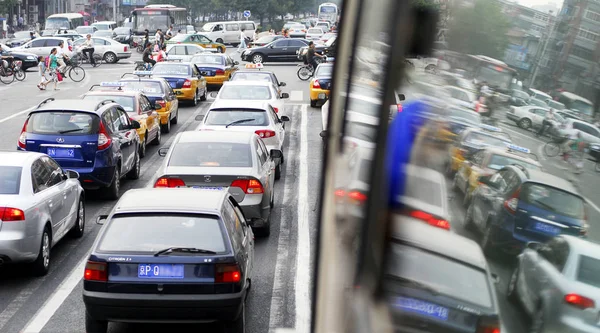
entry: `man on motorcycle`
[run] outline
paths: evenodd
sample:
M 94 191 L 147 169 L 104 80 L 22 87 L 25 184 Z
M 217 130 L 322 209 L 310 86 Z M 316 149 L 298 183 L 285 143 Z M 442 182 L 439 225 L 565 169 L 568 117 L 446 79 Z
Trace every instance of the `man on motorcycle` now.
M 536 135 L 539 136 L 543 136 L 546 130 L 553 127 L 555 119 L 554 112 L 555 111 L 551 108 L 545 115 L 542 125 Z
M 310 40 L 308 50 L 306 56 L 307 63 L 310 64 L 313 68 L 313 70 L 316 70 L 318 63 L 315 57 L 322 58 L 324 57 L 316 52 L 315 49 L 315 44 L 311 41 Z
M 153 59 L 152 58 L 152 45 L 151 43 L 147 43 L 145 49 L 143 53 L 143 59 L 144 63 L 150 63 L 153 67 L 156 63 L 157 62 Z

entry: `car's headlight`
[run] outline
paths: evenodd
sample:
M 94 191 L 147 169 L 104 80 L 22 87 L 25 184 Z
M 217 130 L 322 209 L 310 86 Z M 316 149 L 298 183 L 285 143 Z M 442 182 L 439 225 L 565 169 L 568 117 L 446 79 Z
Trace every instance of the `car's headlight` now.
M 596 150 L 600 150 L 600 145 L 596 145 L 592 144 L 591 146 L 590 144 L 590 148 Z

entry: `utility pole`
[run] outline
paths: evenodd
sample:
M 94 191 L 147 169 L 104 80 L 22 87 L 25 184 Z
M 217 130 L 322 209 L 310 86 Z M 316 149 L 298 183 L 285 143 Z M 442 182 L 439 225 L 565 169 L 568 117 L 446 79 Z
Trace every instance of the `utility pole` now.
M 534 87 L 534 84 L 538 73 L 539 65 L 545 54 L 548 43 L 550 39 L 551 35 L 554 31 L 554 26 L 556 22 L 556 18 L 551 25 L 549 23 L 546 35 L 539 57 L 537 57 L 533 74 L 529 83 L 529 87 Z M 550 11 L 550 17 L 552 13 L 552 11 Z
M 113 0 L 113 21 L 118 22 L 117 17 L 117 8 L 118 0 Z

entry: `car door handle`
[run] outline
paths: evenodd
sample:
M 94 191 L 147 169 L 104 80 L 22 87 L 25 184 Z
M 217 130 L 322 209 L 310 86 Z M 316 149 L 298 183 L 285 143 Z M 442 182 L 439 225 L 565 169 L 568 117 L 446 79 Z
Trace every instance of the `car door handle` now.
M 67 199 L 67 192 L 65 192 L 67 191 L 63 192 L 63 198 L 66 199 Z
M 53 204 L 52 200 L 48 200 L 48 202 L 47 203 L 50 208 L 54 207 L 53 206 Z

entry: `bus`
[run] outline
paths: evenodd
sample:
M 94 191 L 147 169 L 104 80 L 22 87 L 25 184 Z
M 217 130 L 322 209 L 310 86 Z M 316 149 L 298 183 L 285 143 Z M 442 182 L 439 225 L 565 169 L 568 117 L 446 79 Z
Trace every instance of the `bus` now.
M 84 26 L 84 18 L 82 14 L 78 13 L 65 13 L 63 14 L 55 14 L 48 16 L 45 22 L 44 29 L 47 30 L 57 30 L 62 29 L 73 30 L 79 26 Z
M 517 71 L 511 68 L 505 63 L 499 60 L 490 57 L 479 55 L 470 55 L 457 52 L 448 51 L 444 51 L 439 54 L 441 60 L 447 61 L 454 70 L 460 69 L 463 76 L 468 79 L 473 79 L 478 82 L 486 82 L 489 87 L 500 92 L 508 92 L 518 79 L 518 75 Z
M 132 28 L 134 35 L 140 36 L 144 34 L 145 29 L 148 29 L 151 34 L 155 33 L 157 29 L 161 29 L 164 33 L 172 24 L 174 31 L 185 30 L 188 24 L 187 15 L 188 17 L 187 8 L 181 8 L 171 5 L 149 5 L 142 8 L 137 8 L 132 11 Z
M 589 120 L 593 118 L 594 112 L 593 103 L 587 99 L 572 93 L 564 91 L 559 94 L 558 98 L 558 102 L 564 104 L 567 109 L 574 111 L 578 113 L 585 118 Z
M 327 21 L 332 25 L 333 25 L 337 22 L 339 13 L 337 4 L 332 3 L 321 3 L 323 4 L 319 5 L 318 10 L 317 17 L 319 21 Z

